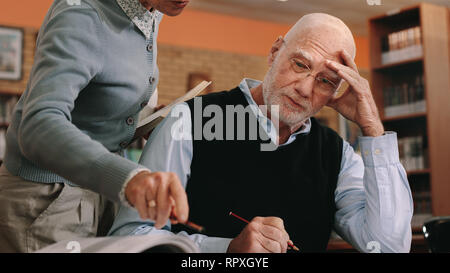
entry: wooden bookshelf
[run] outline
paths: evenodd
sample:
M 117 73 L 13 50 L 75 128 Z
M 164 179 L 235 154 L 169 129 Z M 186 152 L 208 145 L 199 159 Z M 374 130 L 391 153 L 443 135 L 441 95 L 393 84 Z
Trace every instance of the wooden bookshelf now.
M 413 119 L 422 117 L 426 117 L 427 113 L 425 112 L 418 112 L 420 113 L 415 113 L 402 115 L 391 117 L 383 117 L 382 120 L 383 122 L 400 121 L 409 119 Z
M 407 174 L 408 176 L 423 175 L 428 175 L 430 174 L 430 170 L 428 167 L 427 169 L 423 169 L 417 170 L 408 171 Z
M 369 27 L 371 88 L 386 130 L 391 130 L 397 132 L 399 138 L 419 135 L 423 136 L 423 145 L 427 158 L 428 165 L 419 170 L 411 170 L 407 172 L 414 198 L 417 188 L 424 189 L 430 199 L 431 207 L 429 212 L 434 216 L 450 215 L 450 92 L 450 15 L 450 10 L 446 7 L 423 3 L 404 8 L 395 13 L 385 14 L 370 18 L 368 23 Z M 400 79 L 405 80 L 415 74 L 423 75 L 423 86 L 426 105 L 426 111 L 385 117 L 385 102 L 386 86 L 401 84 Z M 386 64 L 382 64 L 382 39 L 389 34 L 418 26 L 421 30 L 421 36 L 422 56 Z M 424 242 L 419 240 L 421 235 L 416 233 L 415 242 L 420 241 L 421 246 L 425 246 Z M 421 233 L 421 226 L 413 226 L 413 232 Z M 420 197 L 424 193 L 420 191 Z
M 398 62 L 386 64 L 380 64 L 379 66 L 375 67 L 373 67 L 373 70 L 381 71 L 384 70 L 388 70 L 392 68 L 398 68 L 402 66 L 407 66 L 411 64 L 421 63 L 423 61 L 423 57 L 416 57 L 418 58 L 413 58 Z

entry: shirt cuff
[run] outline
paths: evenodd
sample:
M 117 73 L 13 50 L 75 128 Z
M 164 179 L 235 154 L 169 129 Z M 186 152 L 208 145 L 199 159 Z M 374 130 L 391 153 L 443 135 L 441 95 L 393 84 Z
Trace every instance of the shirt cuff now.
M 386 132 L 382 136 L 374 137 L 359 137 L 362 158 L 365 166 L 370 166 L 374 167 L 383 166 L 391 164 L 396 164 L 400 162 L 399 159 L 397 136 L 396 132 Z
M 149 169 L 145 168 L 138 168 L 130 172 L 125 181 L 119 193 L 119 198 L 121 202 L 122 205 L 129 208 L 133 208 L 134 207 L 130 204 L 125 195 L 125 190 L 129 182 L 139 173 L 145 171 L 146 171 L 150 173 L 152 172 Z
M 211 237 L 206 237 L 201 241 L 200 246 L 201 253 L 226 253 L 229 245 L 232 240 L 232 239 L 227 238 Z

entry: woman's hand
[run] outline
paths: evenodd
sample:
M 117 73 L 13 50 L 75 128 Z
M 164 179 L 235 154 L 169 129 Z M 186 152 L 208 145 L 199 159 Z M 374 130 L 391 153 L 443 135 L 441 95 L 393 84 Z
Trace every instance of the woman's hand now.
M 165 172 L 154 172 L 142 171 L 132 178 L 127 185 L 125 189 L 125 195 L 129 203 L 136 208 L 141 218 L 155 220 L 155 228 L 162 228 L 167 222 L 173 209 L 176 216 L 176 222 L 185 223 L 188 218 L 189 208 L 186 193 L 178 177 L 175 173 Z

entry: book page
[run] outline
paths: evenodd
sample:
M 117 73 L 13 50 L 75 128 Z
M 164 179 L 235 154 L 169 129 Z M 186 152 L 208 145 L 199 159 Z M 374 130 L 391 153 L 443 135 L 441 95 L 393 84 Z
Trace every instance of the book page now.
M 71 240 L 64 240 L 48 246 L 35 252 L 37 253 L 132 253 L 155 252 L 188 253 L 198 253 L 200 251 L 196 244 L 187 237 L 171 234 L 149 234 L 147 235 L 121 236 L 82 238 L 75 238 Z
M 202 92 L 205 88 L 209 86 L 212 82 L 202 81 L 202 82 L 182 96 L 178 98 L 171 103 L 167 106 L 155 112 L 139 121 L 135 134 L 133 138 L 133 141 L 140 137 L 144 136 L 152 131 L 169 113 L 173 107 L 177 104 L 188 100 L 193 98 Z

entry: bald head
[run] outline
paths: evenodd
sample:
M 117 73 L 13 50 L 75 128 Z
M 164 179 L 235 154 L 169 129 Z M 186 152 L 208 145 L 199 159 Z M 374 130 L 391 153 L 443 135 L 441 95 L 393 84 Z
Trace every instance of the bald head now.
M 320 44 L 324 51 L 329 51 L 326 53 L 331 53 L 335 51 L 344 49 L 354 58 L 356 54 L 356 48 L 353 36 L 350 30 L 343 21 L 336 17 L 322 13 L 311 13 L 313 14 L 308 14 L 299 19 L 295 25 L 289 30 L 284 39 L 288 44 L 293 43 L 300 43 L 306 40 L 314 41 Z

